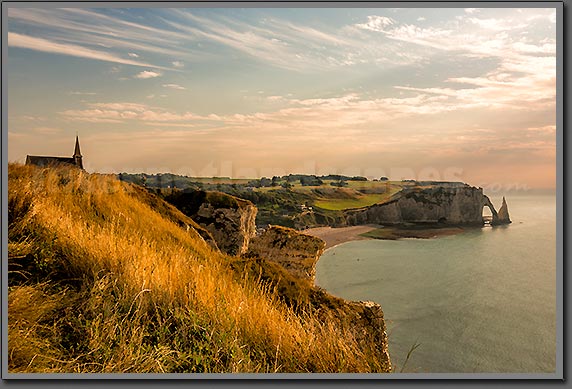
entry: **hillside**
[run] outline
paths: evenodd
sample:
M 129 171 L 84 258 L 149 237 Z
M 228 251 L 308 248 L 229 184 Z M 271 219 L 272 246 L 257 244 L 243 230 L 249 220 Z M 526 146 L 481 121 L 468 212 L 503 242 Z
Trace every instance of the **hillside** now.
M 160 189 L 157 192 L 167 196 L 171 190 L 191 193 L 198 191 L 217 191 L 251 201 L 257 208 L 256 223 L 257 227 L 265 227 L 270 224 L 300 229 L 327 225 L 336 226 L 345 224 L 342 210 L 365 207 L 389 200 L 391 196 L 414 183 L 405 181 L 369 181 L 364 177 L 353 177 L 337 175 L 318 176 L 310 175 L 295 175 L 247 180 L 243 179 L 189 177 L 171 174 L 134 174 L 120 173 L 117 178 L 124 181 L 135 183 L 151 188 Z
M 382 311 L 367 304 L 349 303 L 331 296 L 303 280 L 293 277 L 279 265 L 258 257 L 242 258 L 221 254 L 210 233 L 172 206 L 138 186 L 117 180 L 114 176 L 91 174 L 75 168 L 46 169 L 10 164 L 8 181 L 9 267 L 8 320 L 9 372 L 98 373 L 111 372 L 390 372 Z M 375 342 L 369 325 L 354 325 L 359 321 L 377 324 L 375 329 L 384 342 Z

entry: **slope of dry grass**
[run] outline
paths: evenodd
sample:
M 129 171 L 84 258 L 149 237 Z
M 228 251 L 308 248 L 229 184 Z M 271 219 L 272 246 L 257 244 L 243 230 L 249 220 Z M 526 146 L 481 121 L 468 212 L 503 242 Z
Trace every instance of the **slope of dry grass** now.
M 178 222 L 186 217 L 156 198 L 151 200 L 136 187 L 109 176 L 90 174 L 75 168 L 40 168 L 9 164 L 9 339 L 9 372 L 362 372 L 384 370 L 384 366 L 357 344 L 350 332 L 318 319 L 304 310 L 293 310 L 277 298 L 276 288 L 248 271 L 238 276 L 232 265 L 237 259 L 225 256 L 206 242 L 192 225 L 188 228 Z

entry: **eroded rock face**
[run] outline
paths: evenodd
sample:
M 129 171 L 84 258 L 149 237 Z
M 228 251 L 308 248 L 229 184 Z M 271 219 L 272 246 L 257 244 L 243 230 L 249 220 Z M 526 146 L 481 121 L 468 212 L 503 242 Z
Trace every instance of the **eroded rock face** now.
M 494 224 L 507 224 L 511 223 L 510 217 L 509 215 L 508 208 L 505 197 L 503 195 L 503 199 L 501 207 L 498 212 L 498 213 L 497 219 Z
M 325 304 L 323 302 L 316 312 L 324 322 L 328 322 L 335 323 L 337 327 L 341 329 L 350 330 L 353 336 L 356 340 L 366 352 L 375 355 L 375 359 L 379 364 L 379 370 L 383 372 L 392 372 L 392 367 L 391 360 L 388 348 L 388 342 L 387 329 L 383 311 L 380 305 L 372 301 L 349 301 L 329 296 L 330 302 Z
M 482 211 L 484 206 L 488 206 L 491 210 L 494 222 L 498 220 L 497 212 L 487 196 L 483 194 L 482 188 L 472 187 L 468 185 L 450 186 L 434 185 L 430 187 L 414 188 L 408 188 L 399 193 L 391 200 L 383 204 L 378 204 L 365 208 L 345 211 L 347 223 L 351 225 L 368 224 L 387 224 L 416 223 L 441 223 L 459 225 L 483 225 Z
M 391 371 L 391 364 L 388 346 L 388 341 L 383 311 L 380 305 L 372 301 L 364 301 L 356 302 L 350 301 L 348 303 L 355 315 L 355 332 L 356 337 L 359 342 L 373 342 L 378 352 L 381 357 L 381 361 L 385 364 L 387 371 Z
M 218 192 L 190 191 L 188 192 L 175 192 L 164 198 L 171 203 L 203 228 L 207 230 L 214 239 L 218 247 L 222 252 L 232 255 L 240 255 L 246 253 L 251 238 L 255 236 L 256 230 L 255 220 L 258 209 L 249 201 L 237 198 L 233 196 Z
M 318 238 L 301 233 L 293 229 L 279 226 L 272 226 L 259 236 L 252 239 L 248 250 L 245 257 L 257 257 L 264 258 L 279 264 L 294 276 L 298 278 L 308 280 L 313 282 L 315 277 L 315 265 L 325 248 L 325 242 Z
M 204 203 L 199 208 L 196 214 L 192 216 L 192 219 L 211 233 L 221 251 L 233 255 L 240 255 L 246 252 L 251 238 L 254 237 L 256 230 L 255 221 L 257 209 L 254 205 L 250 204 L 235 209 L 231 208 L 219 208 L 208 203 Z
M 275 284 L 277 292 L 286 303 L 295 309 L 312 307 L 312 312 L 325 323 L 330 323 L 351 333 L 368 357 L 377 362 L 376 371 L 391 372 L 391 366 L 386 329 L 383 312 L 380 305 L 371 301 L 349 301 L 333 296 L 314 285 L 315 265 L 325 247 L 325 242 L 318 238 L 304 234 L 292 229 L 279 226 L 272 226 L 264 232 L 251 240 L 248 251 L 243 257 L 243 262 L 234 266 L 242 267 L 251 266 L 250 271 L 265 281 Z

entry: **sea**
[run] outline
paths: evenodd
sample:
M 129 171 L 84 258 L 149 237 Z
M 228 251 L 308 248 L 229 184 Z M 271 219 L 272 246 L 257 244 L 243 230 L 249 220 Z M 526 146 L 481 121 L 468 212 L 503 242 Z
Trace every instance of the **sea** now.
M 363 240 L 344 243 L 326 250 L 316 265 L 316 284 L 334 295 L 351 300 L 373 300 L 382 306 L 387 327 L 390 355 L 395 372 L 412 373 L 554 373 L 556 368 L 556 279 L 556 199 L 554 195 L 515 194 L 506 198 L 512 224 L 504 226 L 469 228 L 457 235 L 431 239 Z M 498 209 L 503 199 L 492 197 L 492 201 Z

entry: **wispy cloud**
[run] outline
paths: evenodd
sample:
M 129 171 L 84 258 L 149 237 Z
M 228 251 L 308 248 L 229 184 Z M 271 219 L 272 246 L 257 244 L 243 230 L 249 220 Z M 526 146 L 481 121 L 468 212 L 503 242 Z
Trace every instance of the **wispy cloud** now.
M 127 49 L 131 53 L 139 56 L 138 52 L 158 53 L 175 57 L 197 57 L 197 51 L 188 47 L 183 50 L 178 46 L 177 42 L 186 37 L 176 32 L 148 26 L 131 22 L 90 10 L 71 8 L 66 9 L 10 8 L 8 14 L 11 24 L 11 32 L 15 28 L 24 32 L 29 31 L 31 26 L 44 28 L 41 35 L 35 37 L 63 44 L 71 44 L 83 46 L 90 48 L 107 48 L 109 55 L 120 56 L 121 52 L 117 49 Z M 138 58 L 133 56 L 128 54 L 129 58 Z M 205 53 L 201 53 L 202 57 L 206 57 Z M 141 66 L 152 66 L 145 64 Z
M 163 75 L 159 72 L 144 70 L 133 77 L 140 79 L 145 79 L 154 78 L 162 76 Z
M 32 129 L 34 133 L 42 135 L 54 135 L 59 134 L 63 132 L 63 130 L 59 128 L 47 127 L 36 127 Z
M 75 91 L 71 91 L 70 90 L 69 95 L 83 95 L 90 96 L 95 95 L 98 93 L 92 92 L 85 92 Z
M 556 126 L 554 125 L 546 125 L 548 126 L 536 127 L 530 127 L 526 129 L 529 131 L 536 132 L 540 132 L 548 134 L 554 134 L 556 130 Z
M 80 46 L 71 44 L 63 44 L 40 38 L 37 38 L 12 32 L 8 32 L 8 45 L 12 47 L 16 47 L 45 52 L 77 57 L 84 58 L 136 66 L 157 68 L 157 66 L 150 64 L 119 57 L 109 53 L 94 50 Z
M 182 68 L 184 67 L 184 63 L 180 61 L 174 61 L 173 60 L 172 65 L 177 68 Z
M 191 112 L 177 113 L 163 108 L 151 106 L 146 104 L 126 102 L 118 103 L 87 103 L 87 109 L 67 110 L 59 112 L 62 118 L 73 121 L 84 121 L 96 123 L 120 123 L 126 121 L 130 121 L 151 122 L 178 122 L 209 121 L 220 121 L 221 117 L 214 115 L 203 116 Z M 156 95 L 150 95 L 146 97 L 152 99 Z M 164 97 L 167 95 L 161 95 L 158 97 Z
M 186 88 L 177 84 L 163 84 L 162 86 L 166 88 L 168 88 L 178 90 L 185 90 Z
M 198 41 L 210 41 L 225 46 L 261 61 L 285 69 L 299 71 L 316 71 L 320 69 L 337 67 L 346 65 L 349 50 L 361 42 L 344 35 L 342 31 L 336 31 L 330 32 L 310 26 L 302 26 L 289 21 L 285 21 L 272 18 L 262 20 L 257 23 L 248 23 L 228 18 L 205 18 L 188 11 L 176 10 L 172 12 L 173 18 L 166 20 L 167 24 L 181 32 L 186 34 L 187 39 Z
M 368 16 L 368 22 L 360 24 L 356 24 L 356 27 L 367 30 L 382 32 L 386 30 L 391 25 L 395 24 L 395 21 L 391 18 L 383 16 L 371 15 L 373 16 Z

